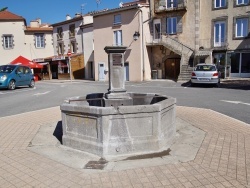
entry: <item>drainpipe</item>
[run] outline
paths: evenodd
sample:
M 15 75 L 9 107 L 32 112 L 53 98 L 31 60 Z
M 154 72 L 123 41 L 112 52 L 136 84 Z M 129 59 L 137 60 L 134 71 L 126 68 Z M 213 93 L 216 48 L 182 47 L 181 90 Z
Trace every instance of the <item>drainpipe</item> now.
M 143 82 L 145 79 L 145 59 L 144 55 L 145 57 L 144 46 L 144 38 L 143 23 L 144 25 L 143 18 L 143 13 L 141 9 L 139 8 L 143 7 L 139 4 L 138 5 L 138 9 L 140 12 L 140 17 L 141 15 L 140 21 L 141 29 L 140 27 L 141 31 L 142 41 L 141 45 L 142 53 L 142 62 L 143 66 L 142 64 L 143 68 L 142 70 L 143 72 Z

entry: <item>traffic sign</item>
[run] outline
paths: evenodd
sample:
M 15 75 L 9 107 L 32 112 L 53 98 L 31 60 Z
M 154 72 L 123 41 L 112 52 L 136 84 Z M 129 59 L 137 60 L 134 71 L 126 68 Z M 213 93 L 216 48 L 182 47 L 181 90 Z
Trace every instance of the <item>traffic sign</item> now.
M 71 54 L 71 51 L 68 51 L 67 55 L 70 56 L 71 56 L 72 52 Z

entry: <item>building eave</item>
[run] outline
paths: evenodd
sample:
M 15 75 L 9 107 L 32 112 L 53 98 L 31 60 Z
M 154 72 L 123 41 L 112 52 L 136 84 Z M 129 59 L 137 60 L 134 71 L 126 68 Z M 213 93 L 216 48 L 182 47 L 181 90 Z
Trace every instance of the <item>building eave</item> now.
M 130 5 L 123 7 L 116 8 L 112 9 L 109 9 L 97 12 L 90 13 L 93 17 L 97 17 L 100 16 L 114 13 L 128 10 L 133 9 L 137 9 L 142 7 L 142 5 L 138 4 L 133 4 L 135 5 Z
M 60 22 L 53 24 L 49 25 L 53 27 L 61 26 L 67 24 L 73 23 L 77 21 L 83 20 L 84 16 L 78 16 L 80 17 L 71 18 L 71 19 Z

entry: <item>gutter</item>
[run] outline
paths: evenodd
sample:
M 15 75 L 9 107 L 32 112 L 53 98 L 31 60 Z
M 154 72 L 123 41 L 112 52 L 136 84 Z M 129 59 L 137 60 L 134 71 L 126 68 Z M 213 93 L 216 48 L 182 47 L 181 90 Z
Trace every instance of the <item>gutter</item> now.
M 137 7 L 140 12 L 141 16 L 140 21 L 141 19 L 140 23 L 141 21 L 141 28 L 142 44 L 142 49 L 141 47 L 142 51 L 142 58 L 143 70 L 142 68 L 143 74 L 143 81 L 145 81 L 145 51 L 144 46 L 145 48 L 144 41 L 144 29 L 143 24 L 149 21 L 151 21 L 151 18 L 147 19 L 148 20 L 143 21 L 143 13 L 141 9 L 139 9 L 143 6 L 139 4 L 138 3 L 138 7 Z

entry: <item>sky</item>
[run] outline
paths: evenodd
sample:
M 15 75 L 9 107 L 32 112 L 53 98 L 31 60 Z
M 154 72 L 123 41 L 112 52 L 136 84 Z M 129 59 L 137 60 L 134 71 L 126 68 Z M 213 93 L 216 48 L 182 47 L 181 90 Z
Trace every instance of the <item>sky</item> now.
M 65 20 L 68 13 L 72 17 L 74 17 L 76 13 L 80 13 L 85 14 L 89 12 L 94 11 L 100 10 L 108 8 L 108 9 L 115 8 L 119 7 L 121 0 L 71 0 L 73 1 L 67 0 L 0 0 L 0 9 L 5 8 L 3 7 L 8 7 L 8 11 L 9 11 L 26 19 L 27 25 L 29 25 L 31 20 L 36 20 L 34 19 L 40 18 L 43 23 L 47 23 L 52 24 L 60 22 Z M 121 2 L 129 2 L 133 0 L 124 0 Z M 96 3 L 99 1 L 99 4 Z

